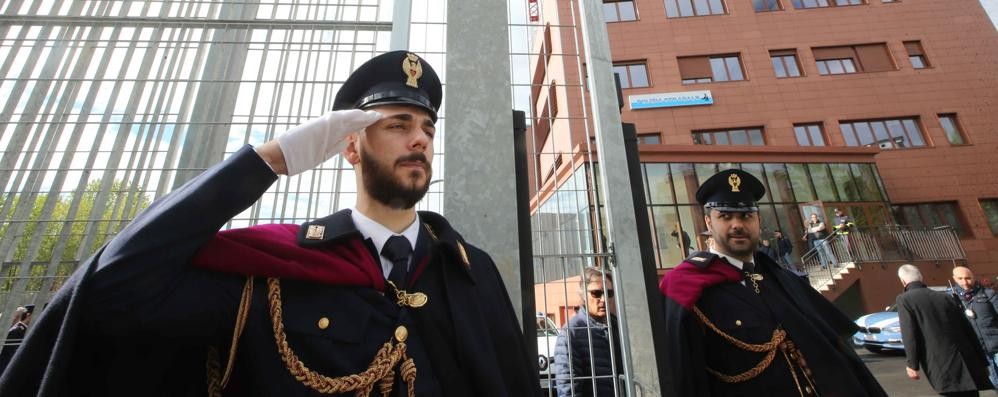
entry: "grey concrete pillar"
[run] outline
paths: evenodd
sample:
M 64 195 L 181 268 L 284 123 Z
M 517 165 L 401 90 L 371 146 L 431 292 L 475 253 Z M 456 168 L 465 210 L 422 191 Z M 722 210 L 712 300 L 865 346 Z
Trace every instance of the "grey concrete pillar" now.
M 618 310 L 623 313 L 620 317 L 625 372 L 630 374 L 632 382 L 626 386 L 627 395 L 635 396 L 635 385 L 639 386 L 642 396 L 660 395 L 659 374 L 653 339 L 646 284 L 637 232 L 634 206 L 628 174 L 628 166 L 616 93 L 608 35 L 603 17 L 602 2 L 582 1 L 577 3 L 580 8 L 583 43 L 588 71 L 588 84 L 591 94 L 593 124 L 595 125 L 599 161 L 601 194 L 606 205 L 607 233 L 615 267 L 615 290 L 624 292 L 617 295 Z
M 447 217 L 468 241 L 484 249 L 491 254 L 498 267 L 519 319 L 522 307 L 517 237 L 513 127 L 511 115 L 511 94 L 507 6 L 505 1 L 485 0 L 448 1 L 447 14 L 446 85 L 444 105 L 446 109 L 445 168 L 446 193 L 444 199 L 444 210 Z

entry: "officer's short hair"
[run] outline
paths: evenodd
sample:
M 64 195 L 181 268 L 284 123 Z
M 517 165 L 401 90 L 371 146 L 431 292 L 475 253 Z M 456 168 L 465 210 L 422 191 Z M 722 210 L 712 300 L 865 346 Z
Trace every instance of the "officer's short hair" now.
M 898 272 L 898 277 L 905 283 L 909 283 L 917 281 L 923 281 L 923 277 L 920 271 L 916 266 L 909 264 L 904 264 L 899 267 Z

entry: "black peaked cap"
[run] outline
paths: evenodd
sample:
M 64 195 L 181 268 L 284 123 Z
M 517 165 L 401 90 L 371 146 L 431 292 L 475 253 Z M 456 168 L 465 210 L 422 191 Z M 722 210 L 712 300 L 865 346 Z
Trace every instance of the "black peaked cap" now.
M 333 105 L 333 110 L 364 109 L 380 105 L 399 104 L 416 106 L 426 110 L 435 123 L 437 119 L 437 114 L 442 98 L 441 83 L 436 73 L 428 63 L 416 54 L 406 51 L 392 51 L 377 56 L 364 63 L 351 74 L 337 93 Z
M 706 208 L 716 209 L 721 211 L 744 212 L 758 212 L 757 202 L 764 196 L 766 190 L 762 182 L 750 173 L 735 168 L 721 171 L 707 179 L 699 188 L 696 194 L 697 201 Z

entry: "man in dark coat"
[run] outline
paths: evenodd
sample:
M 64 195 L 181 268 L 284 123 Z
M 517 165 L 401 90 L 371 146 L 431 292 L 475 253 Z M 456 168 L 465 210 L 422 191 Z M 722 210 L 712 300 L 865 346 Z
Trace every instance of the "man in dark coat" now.
M 2 374 L 22 342 L 25 335 L 33 313 L 35 305 L 27 305 L 22 307 L 18 307 L 15 311 L 13 317 L 13 323 L 7 334 L 3 345 L 0 349 L 0 374 Z
M 793 246 L 790 239 L 786 238 L 780 230 L 775 230 L 774 233 L 775 246 L 777 253 L 778 263 L 785 265 L 789 268 L 793 268 L 794 261 L 792 260 Z
M 487 254 L 464 241 L 441 215 L 413 210 L 429 186 L 436 117 L 441 98 L 441 86 L 433 69 L 415 54 L 399 51 L 379 55 L 358 68 L 338 91 L 332 112 L 306 123 L 255 149 L 247 146 L 152 205 L 80 268 L 58 293 L 32 329 L 0 382 L 0 396 L 175 396 L 184 395 L 292 396 L 320 395 L 515 396 L 540 394 L 537 372 L 496 267 Z M 294 175 L 317 166 L 339 152 L 353 165 L 358 179 L 356 207 L 301 225 L 265 225 L 217 232 L 225 223 L 254 203 L 281 174 Z
M 918 370 L 924 371 L 930 384 L 936 392 L 948 396 L 979 396 L 978 390 L 992 389 L 988 377 L 986 357 L 974 333 L 957 303 L 946 293 L 928 289 L 918 268 L 908 263 L 899 267 L 898 276 L 906 291 L 897 297 L 896 303 L 907 362 L 906 372 L 911 379 L 919 379 Z
M 558 337 L 555 350 L 554 371 L 556 375 L 556 384 L 559 397 L 608 396 L 612 397 L 619 395 L 619 386 L 616 380 L 618 375 L 623 373 L 618 325 L 615 315 L 616 309 L 613 284 L 611 276 L 600 269 L 591 267 L 584 270 L 580 283 L 581 300 L 586 304 L 577 314 L 570 319 Z
M 976 334 L 980 343 L 986 354 L 989 364 L 989 379 L 993 385 L 998 384 L 998 373 L 995 359 L 998 355 L 998 296 L 993 289 L 985 287 L 978 283 L 972 270 L 965 266 L 955 266 L 952 272 L 952 277 L 955 283 L 954 293 L 964 308 L 965 315 Z
M 665 359 L 668 375 L 663 381 L 663 396 L 819 396 L 832 397 L 882 396 L 886 394 L 852 348 L 843 344 L 844 337 L 857 331 L 856 325 L 800 278 L 779 267 L 771 258 L 756 253 L 760 232 L 757 201 L 766 193 L 762 183 L 749 173 L 739 170 L 725 170 L 709 178 L 697 191 L 696 199 L 705 209 L 704 219 L 716 242 L 709 252 L 696 252 L 665 276 L 659 286 L 664 296 L 667 349 Z

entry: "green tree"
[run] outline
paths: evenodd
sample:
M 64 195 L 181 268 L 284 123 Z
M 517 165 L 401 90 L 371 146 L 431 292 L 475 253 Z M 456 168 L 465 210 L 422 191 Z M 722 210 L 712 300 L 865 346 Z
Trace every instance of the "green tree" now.
M 115 181 L 102 208 L 94 209 L 101 182 L 97 180 L 89 183 L 84 193 L 80 196 L 76 211 L 70 220 L 74 194 L 61 194 L 50 215 L 43 220 L 42 212 L 49 194 L 40 194 L 35 197 L 30 216 L 26 220 L 12 219 L 21 199 L 21 194 L 15 194 L 2 216 L 0 227 L 0 239 L 4 238 L 15 223 L 25 221 L 23 232 L 17 238 L 12 259 L 0 273 L 0 292 L 9 292 L 19 274 L 22 261 L 31 260 L 26 291 L 40 291 L 58 245 L 65 238 L 65 244 L 55 264 L 53 290 L 61 286 L 63 280 L 71 274 L 81 260 L 92 254 L 118 232 L 118 228 L 150 204 L 150 199 L 146 194 L 120 181 Z M 81 252 L 80 248 L 90 221 L 97 221 L 96 227 L 91 229 L 95 234 L 92 244 Z M 30 252 L 32 241 L 41 238 L 37 252 Z M 6 197 L 0 197 L 0 202 L 5 201 Z M 68 223 L 69 230 L 63 232 Z

